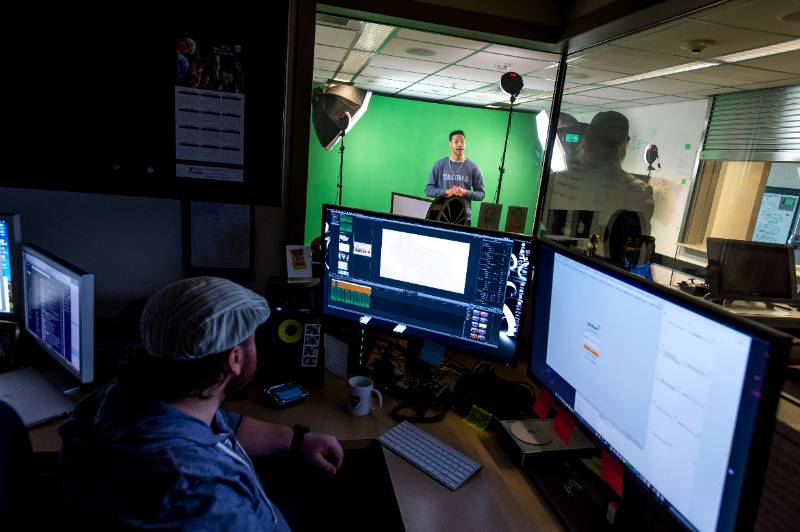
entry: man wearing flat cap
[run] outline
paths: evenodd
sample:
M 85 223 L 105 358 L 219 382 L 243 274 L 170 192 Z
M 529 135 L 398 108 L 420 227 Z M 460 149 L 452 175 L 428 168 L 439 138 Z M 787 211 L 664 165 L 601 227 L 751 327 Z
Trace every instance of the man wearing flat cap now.
M 67 475 L 65 512 L 84 529 L 183 530 L 289 530 L 284 517 L 267 497 L 249 458 L 291 451 L 330 474 L 335 474 L 342 462 L 343 449 L 333 436 L 261 421 L 219 409 L 224 399 L 249 383 L 256 370 L 255 329 L 269 318 L 269 308 L 264 298 L 232 282 L 211 276 L 181 280 L 160 290 L 149 299 L 141 315 L 140 329 L 146 353 L 131 363 L 122 375 L 80 403 L 71 420 L 58 429 L 64 442 L 62 460 Z

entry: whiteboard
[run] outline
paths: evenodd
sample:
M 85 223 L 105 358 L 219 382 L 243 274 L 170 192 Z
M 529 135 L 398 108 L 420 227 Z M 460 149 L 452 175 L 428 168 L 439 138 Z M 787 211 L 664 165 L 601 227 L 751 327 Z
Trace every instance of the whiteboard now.
M 422 198 L 394 193 L 393 191 L 392 199 L 391 213 L 414 218 L 425 219 L 429 208 L 432 202 L 431 199 Z

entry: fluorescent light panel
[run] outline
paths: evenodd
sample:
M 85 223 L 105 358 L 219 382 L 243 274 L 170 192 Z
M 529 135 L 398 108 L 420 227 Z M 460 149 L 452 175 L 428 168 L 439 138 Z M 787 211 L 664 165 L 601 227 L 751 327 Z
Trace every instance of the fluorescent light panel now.
M 364 26 L 362 31 L 354 47 L 357 50 L 361 50 L 373 52 L 377 51 L 391 34 L 396 27 L 367 22 Z
M 343 62 L 340 71 L 353 74 L 359 72 L 369 60 L 372 57 L 373 53 L 364 51 L 354 50 L 350 50 L 347 56 Z

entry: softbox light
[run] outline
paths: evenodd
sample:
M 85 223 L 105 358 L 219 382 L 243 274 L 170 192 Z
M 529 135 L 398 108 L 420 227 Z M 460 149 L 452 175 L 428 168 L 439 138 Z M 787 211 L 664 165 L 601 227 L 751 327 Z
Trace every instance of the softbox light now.
M 337 143 L 343 132 L 347 134 L 366 111 L 372 93 L 351 85 L 331 83 L 323 86 L 312 95 L 312 119 L 315 131 L 320 143 L 327 152 Z M 344 123 L 340 118 L 345 113 L 349 113 L 350 119 L 343 131 L 340 125 Z

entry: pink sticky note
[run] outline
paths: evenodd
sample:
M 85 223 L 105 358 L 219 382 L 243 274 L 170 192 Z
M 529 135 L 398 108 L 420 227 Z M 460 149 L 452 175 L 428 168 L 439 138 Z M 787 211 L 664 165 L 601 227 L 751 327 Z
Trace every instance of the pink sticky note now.
M 602 478 L 620 497 L 622 496 L 623 478 L 623 467 L 622 463 L 604 449 L 601 450 L 601 460 L 600 469 Z
M 563 408 L 558 410 L 553 425 L 553 429 L 555 433 L 566 446 L 568 444 L 575 425 L 574 421 L 568 412 Z
M 543 389 L 539 389 L 536 400 L 533 407 L 534 411 L 539 418 L 543 420 L 547 417 L 554 403 L 554 399 L 548 392 Z

